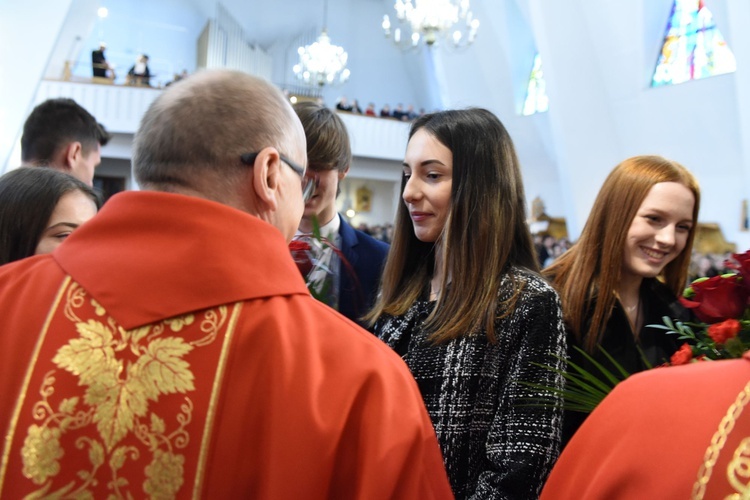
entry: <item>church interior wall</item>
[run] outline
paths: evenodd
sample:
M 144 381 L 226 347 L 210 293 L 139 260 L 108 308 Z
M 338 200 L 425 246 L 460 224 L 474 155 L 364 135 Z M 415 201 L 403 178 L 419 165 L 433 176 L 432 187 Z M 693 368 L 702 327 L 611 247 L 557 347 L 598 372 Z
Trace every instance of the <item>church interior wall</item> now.
M 331 0 L 329 24 L 330 37 L 349 52 L 352 78 L 342 86 L 323 90 L 326 103 L 332 106 L 340 95 L 358 99 L 362 107 L 372 100 L 380 108 L 382 104 L 411 103 L 429 110 L 440 107 L 484 106 L 499 115 L 514 139 L 522 166 L 529 201 L 539 195 L 545 202 L 548 215 L 567 217 L 573 238 L 579 233 L 604 177 L 616 163 L 635 154 L 660 154 L 680 162 L 696 174 L 703 188 L 702 222 L 719 222 L 729 240 L 748 247 L 750 236 L 739 230 L 741 201 L 748 197 L 748 161 L 744 142 L 750 132 L 743 128 L 750 120 L 750 102 L 735 73 L 667 87 L 650 88 L 650 82 L 670 12 L 671 0 L 640 0 L 611 2 L 524 0 L 474 1 L 472 6 L 482 23 L 476 43 L 464 52 L 437 51 L 402 54 L 383 36 L 380 26 L 383 14 L 393 9 L 390 0 Z M 65 29 L 61 21 L 77 1 L 42 0 L 48 9 L 11 2 L 1 17 L 5 65 L 29 67 L 28 73 L 3 81 L 0 142 L 16 137 L 33 97 L 33 92 L 57 44 L 70 45 L 69 40 L 54 41 Z M 212 0 L 168 0 L 164 2 L 132 1 L 107 3 L 111 13 L 105 38 L 112 53 L 145 52 L 167 60 L 176 68 L 194 69 L 196 39 L 212 10 Z M 531 116 L 520 115 L 528 73 L 536 50 L 542 54 L 550 105 L 549 112 Z M 293 83 L 289 68 L 297 37 L 315 36 L 322 22 L 311 15 L 306 27 L 263 47 L 274 59 L 274 83 Z M 740 69 L 750 64 L 750 51 L 740 43 L 746 39 L 731 28 L 738 25 L 736 0 L 712 0 L 707 3 L 730 47 L 735 51 Z M 81 47 L 78 66 L 83 65 L 100 33 L 96 20 Z M 114 29 L 117 10 L 140 22 Z M 239 19 L 253 9 L 229 0 L 227 5 Z M 7 50 L 9 40 L 24 40 L 23 58 Z M 9 148 L 3 142 L 2 163 L 7 157 Z M 34 37 L 25 36 L 30 26 L 36 26 Z M 388 203 L 396 204 L 392 191 Z

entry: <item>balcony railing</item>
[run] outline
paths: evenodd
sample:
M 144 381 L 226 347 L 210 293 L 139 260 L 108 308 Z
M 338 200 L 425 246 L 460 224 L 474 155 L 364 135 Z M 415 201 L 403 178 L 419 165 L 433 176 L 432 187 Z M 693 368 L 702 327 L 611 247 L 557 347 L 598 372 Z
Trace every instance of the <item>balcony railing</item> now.
M 72 98 L 96 117 L 110 132 L 124 134 L 135 134 L 142 117 L 150 105 L 160 94 L 161 89 L 106 84 L 45 80 L 40 83 L 35 100 L 34 106 L 49 98 L 64 97 Z M 405 152 L 410 124 L 393 120 L 352 114 L 343 112 L 338 114 L 347 126 L 352 145 L 352 152 L 354 156 L 401 161 Z

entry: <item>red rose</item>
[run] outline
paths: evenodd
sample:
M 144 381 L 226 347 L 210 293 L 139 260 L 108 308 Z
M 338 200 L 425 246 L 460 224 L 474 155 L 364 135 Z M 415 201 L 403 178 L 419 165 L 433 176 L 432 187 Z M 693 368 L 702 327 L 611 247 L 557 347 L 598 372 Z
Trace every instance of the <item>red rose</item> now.
M 737 270 L 742 277 L 742 283 L 746 288 L 750 288 L 750 250 L 749 250 L 741 254 L 733 254 L 730 260 L 728 260 L 726 264 L 729 268 Z
M 289 248 L 293 259 L 297 265 L 303 277 L 307 277 L 313 266 L 310 256 L 311 247 L 307 242 L 300 240 L 292 240 L 289 244 Z
M 729 319 L 722 322 L 713 324 L 708 327 L 708 335 L 718 344 L 725 344 L 727 340 L 736 337 L 741 329 L 740 322 L 735 319 Z
M 690 287 L 695 294 L 689 299 L 680 297 L 680 302 L 687 308 L 691 309 L 700 320 L 706 323 L 717 323 L 730 318 L 734 319 L 740 317 L 743 313 L 747 304 L 748 296 L 748 290 L 740 285 L 738 274 L 728 276 L 717 276 L 701 281 L 692 283 Z
M 692 349 L 687 343 L 684 343 L 677 352 L 672 355 L 670 361 L 673 366 L 682 365 L 686 364 L 690 362 L 693 356 Z

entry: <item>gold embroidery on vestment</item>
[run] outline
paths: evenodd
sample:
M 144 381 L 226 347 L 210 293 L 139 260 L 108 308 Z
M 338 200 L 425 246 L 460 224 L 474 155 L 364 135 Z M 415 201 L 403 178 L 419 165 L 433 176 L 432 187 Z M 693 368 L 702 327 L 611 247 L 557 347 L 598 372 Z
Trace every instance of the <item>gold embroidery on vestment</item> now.
M 89 301 L 98 319 L 80 319 L 77 310 L 85 304 L 86 291 L 68 279 L 63 285 L 49 315 L 27 374 L 26 387 L 31 379 L 38 354 L 49 326 L 64 296 L 63 316 L 74 324 L 78 335 L 58 349 L 52 360 L 56 367 L 77 377 L 79 386 L 85 388 L 83 397 L 62 398 L 55 409 L 52 399 L 55 394 L 55 369 L 46 373 L 39 391 L 41 398 L 32 407 L 32 417 L 36 422 L 28 427 L 21 453 L 24 475 L 40 487 L 30 497 L 92 497 L 91 487 L 96 486 L 105 474 L 110 498 L 125 498 L 143 495 L 119 473 L 127 461 L 139 459 L 143 453 L 149 453 L 151 460 L 144 470 L 143 492 L 155 498 L 173 498 L 184 483 L 185 456 L 179 452 L 191 443 L 188 427 L 193 418 L 194 404 L 187 394 L 195 390 L 193 371 L 184 357 L 195 349 L 213 342 L 226 321 L 227 306 L 202 313 L 201 331 L 207 335 L 195 342 L 188 342 L 181 337 L 168 336 L 166 332 L 178 332 L 197 321 L 193 314 L 169 319 L 157 324 L 126 331 L 94 300 Z M 96 436 L 76 438 L 75 448 L 87 451 L 90 466 L 77 472 L 78 479 L 53 489 L 54 478 L 59 474 L 65 452 L 60 443 L 61 437 L 70 431 L 96 425 Z M 222 345 L 200 452 L 201 459 L 206 454 L 207 436 L 213 421 L 218 388 L 223 374 L 230 330 Z M 149 407 L 162 396 L 182 394 L 184 400 L 173 422 L 166 421 Z M 18 416 L 14 415 L 13 427 L 7 438 L 3 467 L 4 474 Z M 122 443 L 127 435 L 133 435 L 146 449 Z M 200 459 L 195 479 L 198 485 L 204 466 Z M 229 329 L 234 327 L 240 307 L 235 307 Z M 129 359 L 122 358 L 129 351 L 137 357 Z M 24 402 L 20 397 L 17 414 Z
M 728 497 L 736 500 L 750 498 L 750 438 L 744 438 L 738 446 L 733 455 L 733 457 L 727 469 L 727 477 L 730 484 L 737 493 L 733 494 Z
M 37 360 L 40 351 L 46 336 L 49 326 L 59 306 L 65 291 L 71 280 L 71 277 L 66 277 L 63 281 L 50 310 L 40 333 L 32 355 L 32 358 L 27 369 L 18 399 L 12 415 L 7 435 L 5 437 L 4 449 L 0 466 L 0 495 L 2 494 L 4 482 L 8 464 L 10 452 L 17 425 Z
M 206 463 L 216 411 L 217 402 L 220 395 L 221 387 L 226 366 L 226 362 L 231 342 L 243 304 L 241 301 L 234 304 L 234 308 L 225 333 L 224 340 L 213 384 L 203 435 L 196 473 L 193 491 L 193 498 L 200 498 Z M 221 306 L 220 310 L 226 317 L 226 306 Z M 210 316 L 206 314 L 207 319 Z
M 737 420 L 750 400 L 750 382 L 749 382 L 737 396 L 734 402 L 728 409 L 726 414 L 720 422 L 717 430 L 713 436 L 711 442 L 704 455 L 704 461 L 698 472 L 698 478 L 693 487 L 692 498 L 697 499 L 703 499 L 705 494 L 707 485 L 709 481 L 715 465 L 730 433 L 731 433 Z

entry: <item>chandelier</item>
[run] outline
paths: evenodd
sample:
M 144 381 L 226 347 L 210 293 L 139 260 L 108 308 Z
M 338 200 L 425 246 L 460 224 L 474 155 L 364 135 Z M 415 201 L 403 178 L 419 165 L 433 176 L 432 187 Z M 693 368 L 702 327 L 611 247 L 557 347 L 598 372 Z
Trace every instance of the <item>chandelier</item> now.
M 470 0 L 396 0 L 394 7 L 396 11 L 396 22 L 398 26 L 393 29 L 389 15 L 384 15 L 382 26 L 386 37 L 393 35 L 393 41 L 399 46 L 407 48 L 415 48 L 422 42 L 428 46 L 433 46 L 444 38 L 444 44 L 457 48 L 468 46 L 474 42 L 479 26 L 479 21 L 475 19 L 470 9 Z
M 348 55 L 343 48 L 332 44 L 326 28 L 327 8 L 327 0 L 324 0 L 324 27 L 321 34 L 314 43 L 298 48 L 299 63 L 293 66 L 293 70 L 297 78 L 309 85 L 318 86 L 330 85 L 344 82 L 350 77 L 350 72 L 346 67 Z

